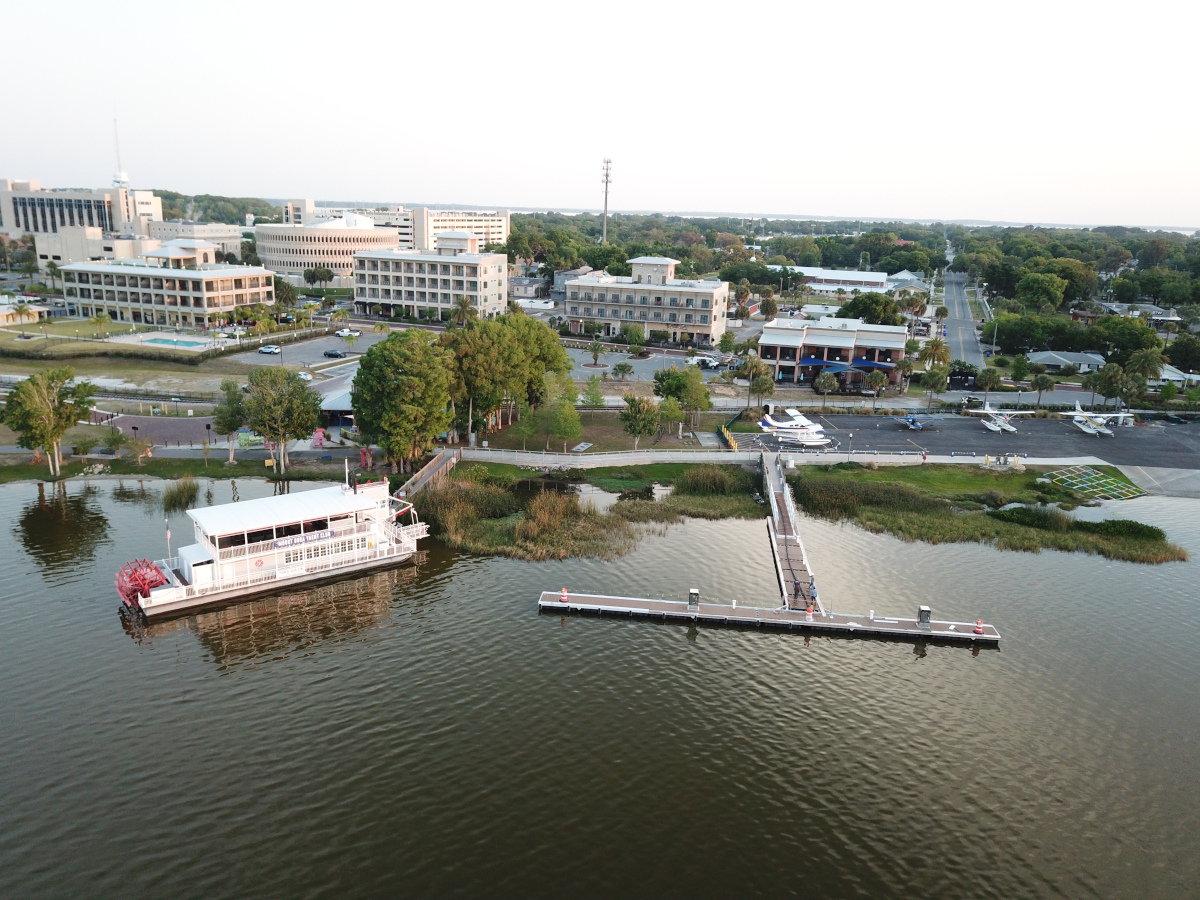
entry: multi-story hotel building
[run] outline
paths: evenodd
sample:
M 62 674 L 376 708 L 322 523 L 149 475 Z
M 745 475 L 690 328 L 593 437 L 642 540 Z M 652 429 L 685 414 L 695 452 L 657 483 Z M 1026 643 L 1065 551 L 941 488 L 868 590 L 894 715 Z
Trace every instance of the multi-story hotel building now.
M 666 332 L 671 342 L 704 345 L 715 344 L 726 329 L 729 286 L 727 282 L 677 279 L 673 276 L 677 260 L 664 257 L 639 257 L 629 261 L 632 268 L 632 276 L 614 276 L 599 272 L 588 273 L 566 281 L 564 285 L 566 315 L 573 332 L 584 332 L 587 322 L 599 322 L 603 336 L 617 335 L 626 325 L 640 325 L 648 339 L 655 331 Z
M 136 260 L 70 263 L 61 268 L 68 313 L 86 318 L 105 311 L 115 321 L 152 325 L 216 326 L 237 306 L 274 303 L 273 273 L 265 268 L 214 263 L 217 246 L 206 241 L 178 240 L 168 243 Z
M 162 220 L 161 199 L 148 190 L 131 190 L 123 181 L 120 185 L 95 190 L 79 189 L 43 189 L 37 180 L 19 181 L 0 179 L 0 232 L 12 237 L 19 237 L 24 234 L 55 233 L 62 227 L 97 227 L 105 232 L 147 235 L 149 222 Z
M 416 207 L 411 210 L 415 245 L 419 250 L 437 250 L 439 234 L 465 232 L 479 236 L 481 246 L 507 243 L 510 231 L 510 214 L 508 210 L 484 211 L 450 210 L 437 210 L 426 207 Z
M 907 333 L 906 327 L 868 324 L 858 319 L 827 317 L 815 321 L 798 319 L 776 319 L 766 323 L 758 342 L 758 355 L 771 369 L 776 382 L 810 383 L 823 371 L 829 370 L 850 384 L 862 381 L 868 372 L 875 369 L 885 372 L 893 384 L 900 380 L 894 366 L 903 356 Z
M 507 306 L 507 255 L 480 252 L 480 239 L 475 234 L 444 232 L 439 237 L 439 248 L 434 251 L 400 250 L 362 251 L 355 255 L 354 302 L 356 310 L 364 315 L 376 309 L 387 315 L 421 315 L 447 318 L 458 298 L 468 297 L 484 319 L 505 313 Z
M 824 295 L 849 295 L 856 291 L 861 292 L 886 292 L 889 288 L 887 273 L 850 270 L 827 269 L 816 267 L 767 265 L 768 270 L 780 271 L 786 268 L 802 277 L 804 283 L 812 292 Z
M 254 227 L 258 257 L 264 266 L 282 275 L 301 276 L 306 269 L 323 266 L 331 270 L 335 276 L 350 276 L 354 268 L 354 255 L 362 251 L 397 248 L 399 240 L 397 229 L 376 226 L 371 219 L 350 212 L 336 218 L 315 218 L 300 224 L 261 224 Z

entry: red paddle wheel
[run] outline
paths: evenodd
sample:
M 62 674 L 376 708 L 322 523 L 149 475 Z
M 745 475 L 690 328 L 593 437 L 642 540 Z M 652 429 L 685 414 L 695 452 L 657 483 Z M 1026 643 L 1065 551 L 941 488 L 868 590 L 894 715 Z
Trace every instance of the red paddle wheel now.
M 157 565 L 144 559 L 125 564 L 116 575 L 115 585 L 124 604 L 131 609 L 141 609 L 139 598 L 148 598 L 151 589 L 168 583 L 167 578 Z

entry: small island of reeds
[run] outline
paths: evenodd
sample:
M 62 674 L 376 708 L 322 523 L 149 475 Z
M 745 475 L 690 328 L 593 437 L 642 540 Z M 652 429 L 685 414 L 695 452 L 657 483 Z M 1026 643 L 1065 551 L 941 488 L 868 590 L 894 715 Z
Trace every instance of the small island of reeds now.
M 804 466 L 787 478 L 802 512 L 831 521 L 852 523 L 872 532 L 889 534 L 906 541 L 976 543 L 989 544 L 1003 550 L 1033 552 L 1048 549 L 1096 554 L 1107 558 L 1142 563 L 1158 563 L 1187 560 L 1187 551 L 1168 541 L 1162 529 L 1123 519 L 1108 519 L 1100 522 L 1080 521 L 1067 511 L 1087 502 L 1087 498 L 1054 483 L 1039 480 L 1040 470 L 1000 471 L 967 465 L 940 465 L 869 467 L 850 462 L 831 466 Z M 1118 470 L 1107 474 L 1123 479 Z
M 500 465 L 463 464 L 442 484 L 422 491 L 416 498 L 417 510 L 435 538 L 455 548 L 484 555 L 498 555 L 531 560 L 565 559 L 572 557 L 616 558 L 635 547 L 645 524 L 670 524 L 686 518 L 763 518 L 770 513 L 752 497 L 762 484 L 759 474 L 735 466 L 666 464 L 615 469 L 595 469 L 576 473 L 578 478 L 621 496 L 606 513 L 599 512 L 574 491 L 572 482 Z M 671 485 L 670 495 L 654 499 L 652 485 Z

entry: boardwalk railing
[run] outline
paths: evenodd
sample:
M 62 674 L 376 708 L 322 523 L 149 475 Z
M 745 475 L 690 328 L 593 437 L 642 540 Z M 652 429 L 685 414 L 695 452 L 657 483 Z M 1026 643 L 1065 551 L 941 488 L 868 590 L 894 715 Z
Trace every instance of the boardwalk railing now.
M 463 460 L 503 462 L 519 466 L 537 468 L 572 468 L 576 469 L 669 462 L 733 464 L 759 462 L 760 452 L 700 449 L 692 450 L 646 450 L 591 453 L 569 453 L 478 448 L 463 448 L 460 452 Z

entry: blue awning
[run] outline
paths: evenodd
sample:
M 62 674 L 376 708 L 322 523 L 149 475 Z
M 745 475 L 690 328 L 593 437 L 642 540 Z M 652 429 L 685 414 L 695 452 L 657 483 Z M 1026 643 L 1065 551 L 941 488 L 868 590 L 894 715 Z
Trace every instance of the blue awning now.
M 856 367 L 865 368 L 888 369 L 894 368 L 894 363 L 887 363 L 871 361 L 864 359 L 859 359 L 854 361 L 853 365 Z
M 842 363 L 835 364 L 829 364 L 829 367 L 825 371 L 832 374 L 838 374 L 853 371 L 862 373 L 862 370 L 848 364 Z

